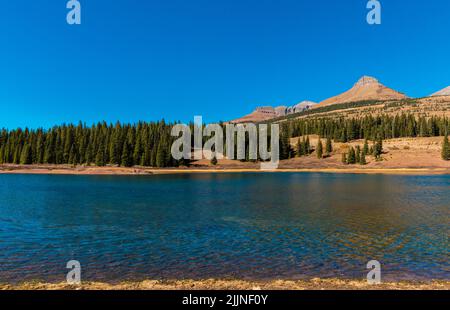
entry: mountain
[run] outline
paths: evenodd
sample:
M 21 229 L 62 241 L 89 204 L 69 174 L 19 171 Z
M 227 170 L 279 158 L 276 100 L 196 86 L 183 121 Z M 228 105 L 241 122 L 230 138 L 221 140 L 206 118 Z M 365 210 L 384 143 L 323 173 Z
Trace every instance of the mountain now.
M 310 101 L 303 101 L 299 103 L 290 107 L 282 106 L 281 106 L 274 108 L 277 117 L 282 116 L 284 116 L 296 113 L 302 112 L 311 108 L 315 105 L 317 104 L 317 103 Z
M 259 122 L 295 113 L 298 113 L 307 110 L 311 108 L 315 105 L 317 105 L 317 103 L 310 101 L 303 101 L 291 107 L 282 106 L 274 107 L 269 106 L 263 107 L 259 107 L 250 114 L 235 120 L 229 122 L 231 123 L 244 123 Z
M 253 112 L 245 116 L 235 120 L 230 121 L 230 123 L 236 123 L 234 124 L 243 123 L 248 123 L 259 122 L 275 118 L 278 116 L 276 110 L 272 107 L 268 106 L 264 107 L 260 107 L 256 108 Z M 284 115 L 279 115 L 279 116 L 283 116 Z
M 450 96 L 450 86 L 448 87 L 447 87 L 431 95 L 432 96 Z
M 290 114 L 302 112 L 311 108 L 316 105 L 317 105 L 317 103 L 310 101 L 303 101 L 287 109 L 287 114 Z
M 323 101 L 314 107 L 320 107 L 335 104 L 349 102 L 363 101 L 368 100 L 398 100 L 408 98 L 404 94 L 387 87 L 382 84 L 376 79 L 372 77 L 367 76 L 363 76 L 351 89 L 341 94 Z

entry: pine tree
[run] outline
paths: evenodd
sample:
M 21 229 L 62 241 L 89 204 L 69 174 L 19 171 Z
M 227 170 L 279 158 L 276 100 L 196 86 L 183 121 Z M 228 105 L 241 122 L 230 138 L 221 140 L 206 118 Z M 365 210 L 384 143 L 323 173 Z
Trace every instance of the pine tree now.
M 342 128 L 340 136 L 340 141 L 344 143 L 348 142 L 347 134 L 345 128 Z
M 323 156 L 323 146 L 320 138 L 319 138 L 316 151 L 317 158 L 321 159 Z
M 140 165 L 143 166 L 150 166 L 154 167 L 156 166 L 156 162 L 154 160 L 154 148 L 152 149 L 151 150 L 149 146 L 144 148 L 144 152 L 141 156 L 141 161 Z
M 160 142 L 157 149 L 156 158 L 156 166 L 159 167 L 165 167 L 165 157 L 166 157 L 163 143 L 160 140 Z
M 156 163 L 157 153 L 157 148 L 156 146 L 151 150 L 146 151 L 144 155 L 145 159 L 144 161 L 146 162 L 148 157 L 148 159 L 149 165 L 153 167 L 157 167 L 157 161 Z
M 367 164 L 366 159 L 366 152 L 364 150 L 363 148 L 363 150 L 360 157 L 359 164 L 361 165 L 365 165 Z
M 296 153 L 298 157 L 300 157 L 304 155 L 303 147 L 303 143 L 300 139 L 299 137 L 298 140 L 298 141 L 296 145 Z
M 363 153 L 365 153 L 367 155 L 369 152 L 369 148 L 367 139 L 365 139 L 363 149 Z
M 70 151 L 73 145 L 73 134 L 72 129 L 69 125 L 69 127 L 66 127 L 64 131 L 65 132 L 64 135 L 65 142 L 64 144 L 63 155 L 62 159 L 64 164 L 70 163 L 69 162 Z
M 36 159 L 36 163 L 42 164 L 44 161 L 44 154 L 45 150 L 44 141 L 41 133 L 39 133 L 38 140 L 37 140 Z
M 374 155 L 376 159 L 380 159 L 383 151 L 383 146 L 381 138 L 379 138 L 376 142 L 373 149 Z
M 134 165 L 139 165 L 141 161 L 142 154 L 141 139 L 140 131 L 138 131 L 136 138 L 136 140 L 133 153 L 133 161 Z
M 442 150 L 441 155 L 443 160 L 450 160 L 450 147 L 448 137 L 448 135 L 445 135 L 442 145 Z
M 23 165 L 28 165 L 32 163 L 31 150 L 31 148 L 29 144 L 25 144 L 25 145 L 22 150 L 20 157 L 20 164 Z
M 57 163 L 56 162 L 56 156 L 57 144 L 56 146 L 57 139 L 57 135 L 55 131 L 52 131 L 49 135 L 49 136 L 46 140 L 44 155 L 44 163 L 51 164 Z
M 92 144 L 90 143 L 89 143 L 86 149 L 85 162 L 88 166 L 94 161 L 93 148 Z
M 124 129 L 120 122 L 117 122 L 112 131 L 110 138 L 109 145 L 107 145 L 108 152 L 109 156 L 109 162 L 114 165 L 120 165 L 121 163 L 121 159 L 123 148 L 124 139 L 122 139 L 122 133 Z
M 104 152 L 104 148 L 102 144 L 99 145 L 96 155 L 95 160 L 96 167 L 97 166 L 105 166 L 106 162 L 105 164 Z
M 333 151 L 331 138 L 328 137 L 326 141 L 326 152 L 328 155 L 332 153 L 332 151 Z
M 58 131 L 56 140 L 55 151 L 55 164 L 59 164 L 63 163 L 63 140 L 61 136 L 62 129 Z
M 67 163 L 70 164 L 75 164 L 76 166 L 76 159 L 75 148 L 73 144 L 71 148 L 70 147 L 69 155 Z
M 349 151 L 348 157 L 347 160 L 348 164 L 355 164 L 356 162 L 356 157 L 355 150 L 352 146 Z
M 311 148 L 309 136 L 307 136 L 305 143 L 305 148 L 304 146 L 305 153 L 306 155 L 310 155 L 311 153 Z
M 279 145 L 280 149 L 280 159 L 288 159 L 292 157 L 292 149 L 290 143 L 289 137 L 285 131 L 285 130 L 281 132 L 280 137 L 280 141 Z M 247 138 L 246 141 L 248 141 Z M 248 149 L 247 146 L 246 149 Z
M 127 142 L 126 141 L 123 145 L 122 155 L 121 162 L 121 166 L 127 167 L 131 167 L 132 165 L 132 159 L 130 155 L 130 150 L 129 146 Z
M 16 146 L 13 156 L 13 163 L 16 164 L 20 164 L 20 160 L 22 149 L 19 145 L 17 148 Z
M 361 150 L 359 144 L 357 147 L 356 145 L 355 155 L 355 159 L 356 163 L 360 163 L 361 157 Z

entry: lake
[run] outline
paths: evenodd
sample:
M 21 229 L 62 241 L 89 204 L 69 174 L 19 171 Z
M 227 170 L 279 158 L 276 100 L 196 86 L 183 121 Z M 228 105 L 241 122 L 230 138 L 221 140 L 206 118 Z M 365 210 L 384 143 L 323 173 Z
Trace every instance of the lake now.
M 66 264 L 69 260 L 80 260 L 83 280 L 115 282 L 126 280 L 161 279 L 193 279 L 216 278 L 259 280 L 280 279 L 339 278 L 365 279 L 367 272 L 366 265 L 369 260 L 378 260 L 382 266 L 382 280 L 413 280 L 450 279 L 449 250 L 450 176 L 414 176 L 296 173 L 235 173 L 231 174 L 202 174 L 125 176 L 4 175 L 0 175 L 0 282 L 14 283 L 27 280 L 64 282 L 67 271 Z

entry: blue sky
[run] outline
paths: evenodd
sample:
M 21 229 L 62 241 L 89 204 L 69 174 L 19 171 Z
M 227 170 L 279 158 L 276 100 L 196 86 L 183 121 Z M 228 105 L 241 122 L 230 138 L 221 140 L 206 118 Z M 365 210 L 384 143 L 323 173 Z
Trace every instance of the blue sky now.
M 424 96 L 450 85 L 450 0 L 415 1 L 399 0 L 382 0 L 382 25 L 372 27 L 366 23 L 366 0 L 331 1 L 273 0 L 114 0 L 80 0 L 82 7 L 82 25 L 73 27 L 66 23 L 66 0 L 2 1 L 0 8 L 0 127 L 47 127 L 61 123 L 82 121 L 88 124 L 101 120 L 130 122 L 159 119 L 189 121 L 196 115 L 203 115 L 205 122 L 234 119 L 250 112 L 258 105 L 291 105 L 303 100 L 320 101 L 346 90 L 362 75 L 373 75 L 386 85 L 415 97 Z

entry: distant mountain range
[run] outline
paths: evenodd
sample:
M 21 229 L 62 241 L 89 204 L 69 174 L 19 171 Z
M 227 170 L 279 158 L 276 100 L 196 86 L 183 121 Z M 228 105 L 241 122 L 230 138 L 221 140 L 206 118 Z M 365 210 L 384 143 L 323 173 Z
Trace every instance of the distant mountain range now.
M 319 103 L 317 103 L 310 101 L 303 101 L 291 107 L 282 106 L 274 107 L 269 106 L 259 107 L 250 114 L 238 119 L 231 121 L 232 123 L 258 122 L 292 114 L 302 112 L 306 110 L 342 103 L 375 100 L 385 101 L 390 100 L 400 100 L 409 98 L 405 94 L 385 86 L 379 82 L 376 78 L 368 76 L 364 76 L 358 80 L 351 89 L 343 93 L 325 100 Z M 429 96 L 450 96 L 450 86 Z
M 317 103 L 310 101 L 303 101 L 291 107 L 283 106 L 273 107 L 269 106 L 261 107 L 256 108 L 252 113 L 241 118 L 232 121 L 229 123 L 238 123 L 255 122 L 259 122 L 291 114 L 302 112 L 309 109 L 313 108 Z

